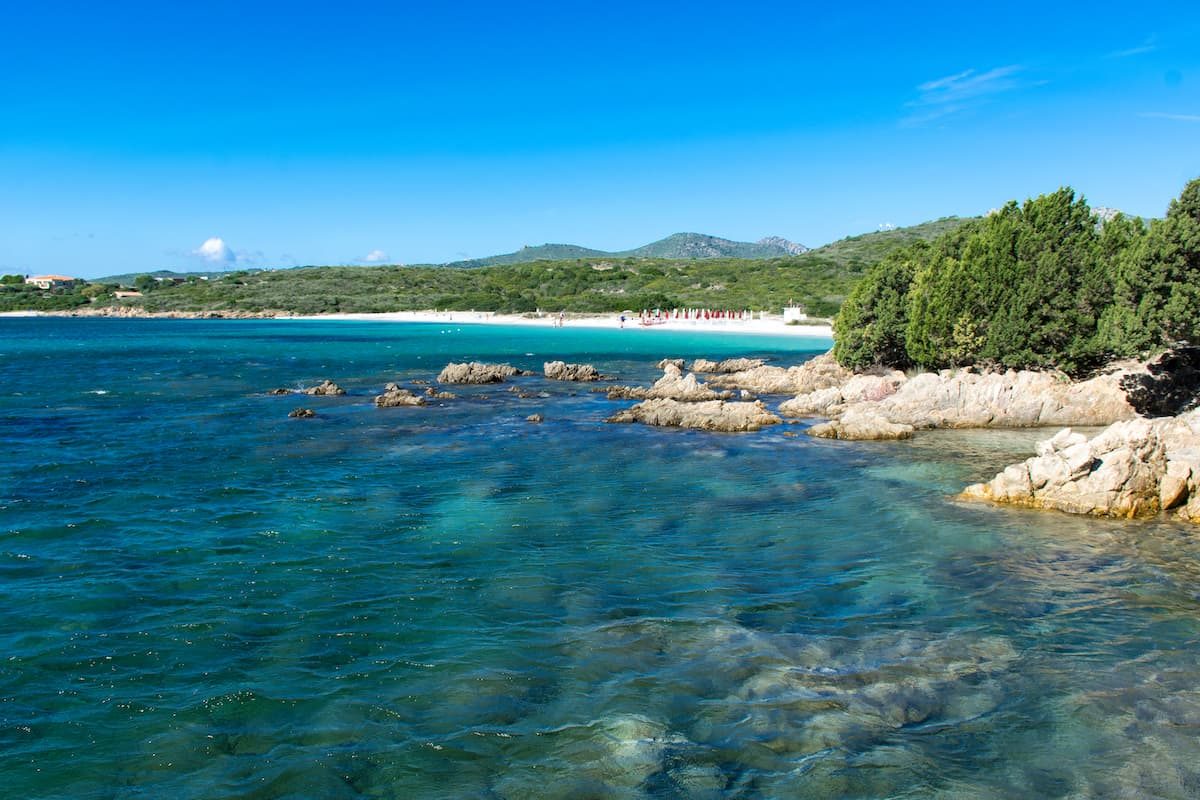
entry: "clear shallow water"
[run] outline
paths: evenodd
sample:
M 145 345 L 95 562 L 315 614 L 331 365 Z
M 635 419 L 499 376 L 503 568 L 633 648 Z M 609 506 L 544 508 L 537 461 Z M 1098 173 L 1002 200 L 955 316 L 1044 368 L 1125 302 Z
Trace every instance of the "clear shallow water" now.
M 1200 795 L 1200 546 L 1190 529 L 1169 524 L 1123 524 L 954 503 L 948 496 L 1030 451 L 1040 433 L 929 433 L 909 443 L 862 445 L 787 437 L 795 425 L 735 436 L 602 424 L 617 404 L 575 385 L 520 379 L 551 398 L 520 399 L 498 387 L 469 388 L 442 407 L 376 410 L 369 401 L 385 381 L 430 378 L 450 359 L 506 360 L 533 369 L 549 358 L 584 359 L 630 382 L 650 379 L 659 356 L 763 355 L 797 363 L 829 343 L 758 337 L 729 341 L 689 334 L 353 323 L 0 319 L 0 792 L 11 797 L 347 797 L 1194 797 Z M 265 397 L 264 390 L 331 377 L 351 391 L 346 398 Z M 301 402 L 321 413 L 311 422 L 285 418 Z

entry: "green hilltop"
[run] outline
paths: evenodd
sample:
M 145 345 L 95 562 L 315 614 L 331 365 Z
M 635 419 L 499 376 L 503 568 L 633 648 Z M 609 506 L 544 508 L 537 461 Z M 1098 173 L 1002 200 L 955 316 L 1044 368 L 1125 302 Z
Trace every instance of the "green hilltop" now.
M 952 218 L 906 228 L 851 237 L 805 253 L 768 258 L 698 257 L 687 259 L 610 254 L 453 269 L 442 266 L 307 267 L 283 270 L 210 274 L 209 280 L 140 282 L 146 289 L 144 297 L 116 300 L 101 282 L 89 285 L 96 305 L 132 305 L 149 311 L 288 312 L 303 314 L 379 312 L 436 308 L 521 313 L 539 309 L 596 312 L 682 307 L 741 308 L 776 311 L 791 301 L 804 305 L 814 316 L 832 316 L 865 270 L 889 253 L 914 241 L 931 239 L 965 222 Z M 89 304 L 89 300 L 68 295 L 36 296 L 27 292 L 0 292 L 0 310 L 23 308 L 67 308 Z M 697 245 L 696 239 L 687 239 L 684 246 Z
M 699 233 L 677 233 L 640 247 L 621 251 L 606 251 L 565 244 L 547 244 L 523 247 L 520 251 L 483 258 L 453 262 L 441 266 L 460 268 L 473 268 L 540 261 L 555 261 L 604 257 L 613 258 L 652 258 L 682 260 L 717 258 L 762 259 L 785 257 L 804 253 L 809 249 L 778 237 L 769 237 L 754 243 L 736 241 Z

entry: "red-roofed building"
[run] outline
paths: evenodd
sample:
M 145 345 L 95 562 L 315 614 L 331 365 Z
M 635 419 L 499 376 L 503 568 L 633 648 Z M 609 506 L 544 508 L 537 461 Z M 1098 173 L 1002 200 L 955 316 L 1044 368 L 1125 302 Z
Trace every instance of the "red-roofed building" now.
M 69 276 L 59 275 L 37 275 L 24 278 L 26 283 L 45 290 L 64 288 L 70 288 L 76 285 L 80 280 Z

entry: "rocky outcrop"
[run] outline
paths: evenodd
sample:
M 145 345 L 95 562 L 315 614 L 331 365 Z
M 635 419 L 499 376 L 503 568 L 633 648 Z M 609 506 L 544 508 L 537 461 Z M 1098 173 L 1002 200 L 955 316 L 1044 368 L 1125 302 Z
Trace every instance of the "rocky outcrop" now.
M 730 391 L 716 391 L 699 382 L 693 373 L 683 375 L 681 368 L 673 363 L 667 363 L 664 369 L 664 375 L 649 388 L 621 386 L 610 387 L 607 391 L 608 398 L 613 400 L 626 399 L 646 400 L 651 399 L 668 399 L 686 402 L 699 402 L 730 399 L 734 394 Z
M 508 377 L 531 374 L 506 364 L 489 364 L 478 362 L 467 362 L 465 363 L 451 363 L 446 366 L 437 377 L 437 382 L 443 384 L 486 384 L 503 382 Z
M 852 376 L 840 384 L 801 394 L 779 406 L 780 414 L 792 417 L 824 416 L 836 420 L 852 415 L 861 420 L 871 416 L 917 430 L 940 428 L 1006 428 L 1056 426 L 1099 426 L 1136 416 L 1120 384 L 1125 373 L 1118 372 L 1075 383 L 1060 373 L 1027 371 L 979 372 L 963 369 L 920 374 L 910 379 L 898 371 Z M 844 425 L 845 438 L 851 438 L 858 425 Z M 831 428 L 814 427 L 813 433 Z M 879 427 L 872 423 L 867 430 Z
M 409 390 L 400 387 L 394 383 L 389 383 L 385 388 L 384 393 L 375 397 L 374 401 L 375 407 L 384 408 L 415 406 L 423 406 L 426 402 L 424 398 L 415 394 Z
M 317 396 L 338 396 L 346 394 L 345 390 L 330 380 L 323 380 L 320 384 L 300 390 L 302 394 Z
M 526 417 L 525 420 L 527 422 L 536 424 L 544 421 L 544 416 L 539 413 L 535 413 Z
M 912 425 L 893 423 L 883 416 L 864 409 L 854 409 L 838 418 L 816 425 L 808 429 L 808 434 L 818 438 L 838 439 L 862 441 L 879 440 L 895 440 L 911 438 L 914 432 Z
M 545 377 L 552 380 L 564 381 L 589 382 L 602 379 L 602 375 L 595 367 L 589 364 L 573 364 L 560 361 L 544 362 L 543 368 Z
M 765 363 L 764 359 L 732 358 L 716 362 L 705 359 L 696 359 L 691 366 L 691 371 L 698 373 L 713 374 L 729 374 L 748 371 L 762 367 Z
M 1105 425 L 1135 416 L 1116 375 L 1102 375 L 1087 381 L 1073 382 L 1059 373 L 1024 371 L 977 373 L 960 370 L 918 375 L 897 388 L 896 392 L 875 404 L 880 412 L 893 422 L 910 424 L 919 429 L 940 428 L 1071 426 Z
M 672 399 L 651 399 L 619 412 L 605 421 L 612 423 L 639 423 L 656 426 L 691 428 L 710 431 L 731 432 L 756 431 L 765 426 L 781 423 L 781 419 L 770 411 L 760 402 L 727 402 L 719 400 L 700 402 L 683 402 Z
M 270 390 L 266 393 L 269 395 L 276 396 L 287 395 L 293 393 L 293 389 L 283 388 L 278 388 Z
M 1146 517 L 1174 509 L 1183 518 L 1200 524 L 1200 410 L 1179 417 L 1150 420 L 1138 418 L 1115 423 L 1091 440 L 1066 428 L 1038 445 L 1036 457 L 1008 467 L 990 481 L 966 487 L 961 497 L 1035 508 L 1055 509 L 1069 513 L 1130 518 Z
M 714 388 L 745 389 L 760 394 L 789 394 L 794 395 L 810 393 L 822 389 L 841 386 L 853 377 L 853 373 L 839 365 L 830 352 L 811 359 L 801 365 L 788 367 L 764 366 L 724 375 L 714 375 L 709 382 Z
M 1139 414 L 1149 417 L 1173 416 L 1195 409 L 1200 403 L 1200 347 L 1182 347 L 1164 354 L 1147 365 L 1144 372 L 1137 372 L 1123 376 L 1120 383 L 1131 405 Z
M 309 419 L 317 416 L 315 411 L 313 409 L 300 407 L 292 410 L 288 415 L 289 418 Z
M 456 399 L 458 395 L 447 391 L 439 391 L 431 387 L 427 387 L 424 391 L 424 396 L 434 399 L 445 400 Z
M 673 365 L 682 371 L 685 365 L 685 359 L 681 358 L 664 358 L 657 363 L 656 367 L 660 370 L 665 370 L 668 364 Z
M 899 371 L 894 371 L 882 374 L 872 374 L 854 375 L 842 385 L 824 388 L 806 394 L 802 394 L 779 405 L 779 413 L 792 417 L 829 416 L 832 409 L 853 404 L 874 403 L 892 395 L 907 379 L 904 373 Z

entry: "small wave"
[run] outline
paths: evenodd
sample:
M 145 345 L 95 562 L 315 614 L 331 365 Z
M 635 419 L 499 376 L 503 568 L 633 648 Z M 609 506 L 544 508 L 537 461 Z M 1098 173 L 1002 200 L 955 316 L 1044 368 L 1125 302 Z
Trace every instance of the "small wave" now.
M 88 394 L 101 395 L 106 395 L 109 393 L 107 390 L 100 389 L 90 390 L 84 392 Z

